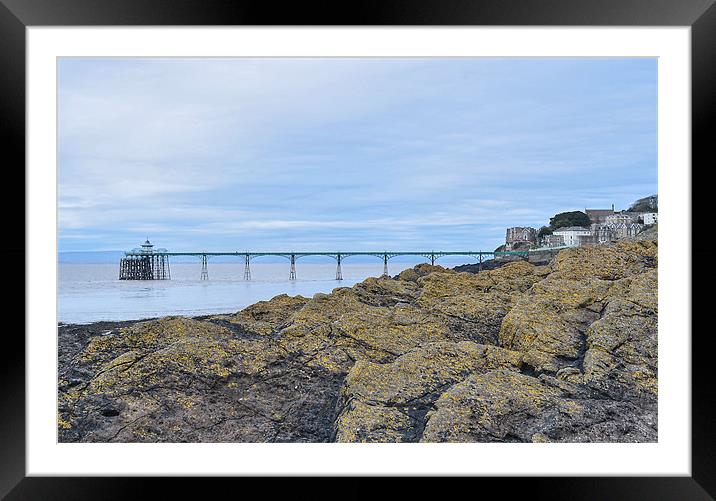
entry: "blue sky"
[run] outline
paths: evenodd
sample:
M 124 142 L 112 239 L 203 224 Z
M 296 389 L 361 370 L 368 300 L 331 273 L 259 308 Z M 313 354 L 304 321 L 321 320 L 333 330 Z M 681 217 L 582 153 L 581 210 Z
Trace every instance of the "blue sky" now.
M 638 198 L 657 193 L 657 59 L 281 59 L 64 59 L 59 60 L 59 251 L 123 250 L 133 248 L 146 237 L 169 250 L 309 251 L 314 250 L 492 250 L 503 242 L 506 226 L 542 226 L 556 212 L 612 205 L 622 209 Z

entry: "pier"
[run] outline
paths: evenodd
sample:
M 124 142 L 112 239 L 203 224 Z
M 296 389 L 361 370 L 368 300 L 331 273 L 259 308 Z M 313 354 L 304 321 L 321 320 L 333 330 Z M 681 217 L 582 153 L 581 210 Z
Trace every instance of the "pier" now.
M 165 249 L 155 249 L 148 239 L 141 247 L 125 252 L 125 256 L 120 261 L 119 280 L 162 280 L 170 278 L 169 256 L 194 256 L 201 259 L 200 280 L 209 280 L 209 271 L 208 262 L 210 257 L 231 256 L 244 260 L 244 280 L 251 281 L 251 260 L 258 257 L 275 256 L 286 258 L 289 264 L 289 281 L 297 280 L 296 262 L 299 258 L 310 256 L 325 256 L 336 260 L 335 280 L 342 280 L 341 264 L 345 258 L 353 256 L 373 256 L 383 261 L 383 276 L 388 276 L 388 261 L 397 256 L 419 256 L 434 265 L 439 258 L 447 256 L 465 256 L 477 260 L 480 267 L 485 259 L 516 256 L 529 260 L 531 256 L 537 253 L 555 253 L 565 247 L 558 247 L 519 251 L 421 251 L 409 252 L 367 251 L 345 252 L 230 252 L 170 252 Z

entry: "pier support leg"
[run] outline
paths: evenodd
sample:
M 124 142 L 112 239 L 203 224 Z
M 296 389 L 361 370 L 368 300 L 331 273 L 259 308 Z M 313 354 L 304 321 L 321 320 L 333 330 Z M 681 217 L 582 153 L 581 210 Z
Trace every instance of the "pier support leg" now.
M 482 272 L 482 267 L 483 255 L 481 254 L 479 254 L 479 262 L 478 271 Z
M 291 281 L 295 281 L 296 279 L 296 274 L 295 261 L 296 259 L 294 254 L 290 254 L 290 269 L 289 280 Z
M 120 261 L 120 267 L 119 280 L 161 280 L 170 279 L 170 275 L 169 260 L 167 255 L 161 253 L 153 254 L 155 253 L 148 254 L 126 254 Z
M 341 263 L 342 257 L 339 253 L 337 256 L 337 265 L 336 276 L 336 280 L 342 280 L 342 276 Z
M 431 265 L 434 265 L 435 263 L 435 261 L 436 257 L 434 253 L 431 253 Z
M 383 256 L 384 265 L 383 272 L 383 277 L 388 277 L 388 256 L 389 255 L 385 254 Z
M 207 257 L 204 253 L 204 255 L 202 255 L 202 265 L 201 276 L 201 280 L 208 280 L 208 266 Z
M 245 254 L 245 263 L 244 280 L 249 281 L 251 280 L 250 262 L 250 258 L 249 253 Z
M 166 269 L 166 260 L 164 255 L 154 255 L 153 258 L 153 280 L 164 280 L 167 278 Z

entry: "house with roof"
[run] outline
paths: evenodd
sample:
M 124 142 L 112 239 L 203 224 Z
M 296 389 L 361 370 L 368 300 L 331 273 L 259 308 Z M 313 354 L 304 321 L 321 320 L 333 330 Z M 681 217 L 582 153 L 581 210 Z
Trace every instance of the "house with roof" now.
M 647 212 L 641 214 L 642 219 L 644 224 L 647 225 L 656 224 L 658 221 L 658 213 L 654 212 Z
M 554 230 L 553 235 L 561 236 L 565 246 L 575 247 L 580 245 L 580 237 L 592 235 L 592 229 L 578 226 L 572 226 L 570 227 L 565 227 Z

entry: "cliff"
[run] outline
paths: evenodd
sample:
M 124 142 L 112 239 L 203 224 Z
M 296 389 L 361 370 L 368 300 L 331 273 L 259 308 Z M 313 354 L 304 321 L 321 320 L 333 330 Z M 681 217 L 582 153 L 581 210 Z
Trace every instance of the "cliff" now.
M 422 264 L 393 278 L 371 278 L 351 288 L 341 288 L 309 299 L 283 295 L 233 314 L 196 318 L 171 317 L 128 324 L 60 327 L 58 428 L 60 442 L 169 442 L 331 441 L 372 442 L 510 441 L 533 442 L 595 441 L 634 442 L 657 441 L 657 243 L 652 241 L 633 241 L 610 246 L 563 250 L 546 266 L 519 261 L 473 275 Z

